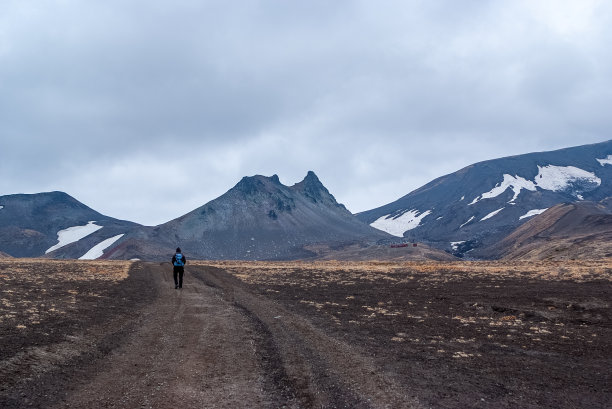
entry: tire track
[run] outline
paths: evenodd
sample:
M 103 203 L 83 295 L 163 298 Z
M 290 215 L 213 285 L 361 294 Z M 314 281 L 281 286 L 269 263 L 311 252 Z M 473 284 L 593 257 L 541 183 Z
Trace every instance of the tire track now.
M 408 408 L 419 407 L 418 403 L 408 396 L 405 390 L 383 375 L 370 359 L 363 356 L 349 346 L 324 334 L 303 318 L 288 311 L 276 303 L 264 297 L 251 293 L 242 282 L 220 269 L 211 267 L 201 267 L 194 270 L 194 277 L 201 280 L 209 286 L 222 290 L 224 298 L 241 309 L 257 329 L 259 336 L 258 353 L 267 377 L 268 393 L 279 391 L 291 407 L 356 408 Z

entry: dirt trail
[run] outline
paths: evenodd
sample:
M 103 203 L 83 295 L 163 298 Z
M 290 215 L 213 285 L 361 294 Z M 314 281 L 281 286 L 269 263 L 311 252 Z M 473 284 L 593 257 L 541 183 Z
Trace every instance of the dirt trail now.
M 141 273 L 149 275 L 158 288 L 158 296 L 140 315 L 140 325 L 93 370 L 55 407 L 175 408 L 179 407 L 236 408 L 280 407 L 301 408 L 305 407 L 352 408 L 417 407 L 390 379 L 385 379 L 369 360 L 347 346 L 323 334 L 303 319 L 288 312 L 274 302 L 248 292 L 241 283 L 219 269 L 204 267 L 187 267 L 184 289 L 175 291 L 169 265 L 141 264 Z

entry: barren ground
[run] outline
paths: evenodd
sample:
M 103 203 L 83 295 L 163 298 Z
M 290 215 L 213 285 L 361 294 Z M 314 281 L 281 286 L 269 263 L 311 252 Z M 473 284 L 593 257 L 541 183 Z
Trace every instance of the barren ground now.
M 187 264 L 184 289 L 174 290 L 170 264 L 88 261 L 0 260 L 0 408 L 38 407 L 207 408 L 268 407 L 433 408 L 597 408 L 612 407 L 612 262 L 470 263 L 465 262 L 347 263 L 284 263 L 198 262 Z

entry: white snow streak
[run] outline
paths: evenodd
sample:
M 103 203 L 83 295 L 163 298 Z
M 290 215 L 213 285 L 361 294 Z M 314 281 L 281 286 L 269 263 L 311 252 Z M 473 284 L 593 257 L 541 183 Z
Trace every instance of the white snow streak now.
M 471 218 L 470 216 L 470 219 L 461 225 L 460 226 L 459 228 L 461 228 L 471 222 L 475 217 L 476 216 L 472 216 Z
M 422 219 L 432 212 L 428 210 L 420 214 L 418 210 L 414 209 L 404 213 L 399 216 L 392 218 L 388 215 L 383 216 L 370 224 L 373 227 L 398 237 L 403 237 L 404 232 L 418 227 Z
M 89 250 L 89 251 L 79 258 L 81 260 L 93 260 L 98 258 L 102 256 L 105 249 L 109 247 L 115 242 L 125 234 L 119 234 L 119 235 L 109 238 L 99 243 Z
M 537 215 L 542 213 L 548 209 L 549 208 L 546 208 L 542 209 L 534 209 L 529 211 L 525 214 L 519 217 L 519 220 Z
M 457 251 L 459 245 L 465 243 L 465 241 L 458 241 L 456 242 L 450 242 L 451 246 L 451 248 L 453 251 Z
M 486 220 L 494 216 L 503 210 L 506 207 L 502 207 L 502 208 L 496 210 L 488 214 L 479 221 L 482 221 Z
M 474 204 L 480 200 L 490 198 L 497 197 L 503 193 L 509 188 L 513 189 L 514 194 L 513 198 L 508 202 L 510 203 L 514 202 L 520 193 L 522 189 L 526 189 L 531 191 L 535 191 L 536 189 L 535 183 L 527 180 L 519 176 L 512 176 L 508 174 L 504 174 L 502 182 L 497 184 L 494 188 L 478 197 L 473 200 L 470 205 Z
M 612 155 L 608 155 L 607 158 L 599 159 L 595 159 L 602 165 L 600 166 L 605 166 L 606 164 L 611 165 L 612 165 Z
M 5 207 L 1 205 L 0 204 L 0 209 L 3 209 Z
M 601 179 L 596 176 L 595 174 L 576 167 L 570 166 L 565 167 L 561 166 L 548 165 L 543 167 L 538 166 L 539 172 L 535 179 L 537 186 L 545 190 L 560 191 L 564 190 L 574 182 L 589 182 L 597 185 L 601 185 Z
M 78 241 L 83 238 L 89 235 L 102 228 L 103 226 L 94 225 L 95 221 L 90 221 L 87 225 L 70 227 L 66 229 L 57 232 L 58 239 L 58 243 L 45 251 L 45 254 L 60 248 L 71 243 Z

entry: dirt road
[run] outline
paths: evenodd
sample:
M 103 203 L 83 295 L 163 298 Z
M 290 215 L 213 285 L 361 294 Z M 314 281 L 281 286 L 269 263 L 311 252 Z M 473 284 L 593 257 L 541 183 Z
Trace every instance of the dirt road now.
M 369 360 L 350 347 L 330 338 L 303 319 L 289 312 L 274 302 L 248 292 L 242 283 L 220 270 L 206 267 L 189 267 L 183 290 L 175 290 L 170 266 L 138 263 L 132 267 L 129 279 L 121 284 L 134 304 L 132 311 L 120 311 L 114 320 L 85 326 L 80 342 L 69 342 L 63 349 L 72 348 L 72 353 L 58 356 L 44 368 L 24 362 L 29 358 L 13 363 L 13 374 L 6 367 L 3 376 L 12 376 L 15 382 L 2 388 L 0 402 L 3 407 L 140 408 L 276 408 L 281 407 L 296 408 L 315 407 L 338 408 L 417 407 L 392 380 L 383 378 Z M 44 347 L 36 356 L 53 354 L 57 348 Z M 101 347 L 104 337 L 111 338 Z

